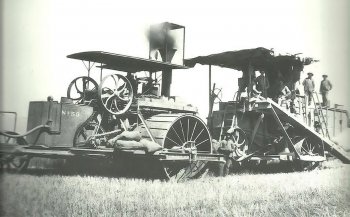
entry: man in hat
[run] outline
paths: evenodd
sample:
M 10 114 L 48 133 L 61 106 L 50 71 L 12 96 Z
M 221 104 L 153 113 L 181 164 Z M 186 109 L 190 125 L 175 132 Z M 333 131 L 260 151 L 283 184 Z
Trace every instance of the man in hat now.
M 327 78 L 328 77 L 327 75 L 323 75 L 323 80 L 321 81 L 320 88 L 320 92 L 322 96 L 322 106 L 329 106 L 328 93 L 332 88 L 332 84 L 331 83 Z
M 315 87 L 314 80 L 312 78 L 313 74 L 314 73 L 310 72 L 306 74 L 308 75 L 308 77 L 304 79 L 303 83 L 302 83 L 304 87 L 304 93 L 308 100 L 308 104 L 310 107 L 312 100 L 312 95 L 314 91 Z

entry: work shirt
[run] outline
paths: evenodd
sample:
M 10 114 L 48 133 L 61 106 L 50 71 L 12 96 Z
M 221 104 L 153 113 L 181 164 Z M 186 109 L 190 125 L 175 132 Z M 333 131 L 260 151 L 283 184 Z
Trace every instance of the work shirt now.
M 307 92 L 313 92 L 315 87 L 314 81 L 310 78 L 306 78 L 303 82 L 304 83 L 302 83 L 304 87 L 304 91 Z
M 269 88 L 269 83 L 268 79 L 264 76 L 261 75 L 257 77 L 255 81 L 256 83 L 256 89 L 259 91 L 263 91 Z
M 330 81 L 326 79 L 321 81 L 320 90 L 321 94 L 323 92 L 327 92 L 332 89 L 332 85 Z

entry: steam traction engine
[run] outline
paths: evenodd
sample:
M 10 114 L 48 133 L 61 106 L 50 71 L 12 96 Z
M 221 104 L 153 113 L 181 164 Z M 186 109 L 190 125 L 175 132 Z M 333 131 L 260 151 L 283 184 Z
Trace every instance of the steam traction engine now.
M 196 116 L 197 109 L 179 98 L 170 96 L 172 69 L 186 69 L 186 66 L 170 63 L 178 50 L 178 59 L 183 60 L 184 50 L 184 43 L 177 51 L 172 35 L 182 30 L 184 42 L 185 33 L 184 27 L 169 23 L 164 23 L 153 27 L 150 33 L 150 58 L 155 58 L 155 54 L 159 53 L 163 61 L 139 58 L 98 51 L 75 53 L 67 57 L 74 59 L 81 60 L 87 68 L 88 75 L 75 78 L 68 86 L 67 97 L 62 97 L 61 102 L 57 102 L 50 98 L 46 101 L 30 102 L 28 117 L 27 134 L 19 135 L 13 132 L 1 132 L 1 153 L 2 167 L 10 167 L 20 170 L 27 167 L 30 159 L 34 157 L 62 158 L 71 159 L 79 157 L 107 158 L 117 160 L 121 158 L 131 156 L 135 158 L 155 160 L 160 168 L 147 168 L 151 171 L 161 169 L 161 173 L 167 178 L 184 179 L 197 177 L 203 173 L 208 161 L 223 161 L 223 155 L 212 154 L 212 140 L 209 130 L 204 122 Z M 100 82 L 95 81 L 90 74 L 95 63 L 100 70 Z M 119 72 L 102 76 L 105 69 L 114 70 Z M 143 72 L 146 76 L 140 77 Z

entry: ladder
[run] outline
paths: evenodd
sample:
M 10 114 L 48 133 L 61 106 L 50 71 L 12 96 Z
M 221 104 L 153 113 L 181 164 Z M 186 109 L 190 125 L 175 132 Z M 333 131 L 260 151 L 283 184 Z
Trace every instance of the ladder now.
M 317 93 L 315 92 L 313 92 L 312 96 L 312 100 L 314 103 L 315 108 L 318 119 L 321 125 L 322 134 L 325 135 L 326 133 L 326 135 L 329 139 L 330 137 L 327 125 L 321 104 Z M 316 95 L 316 97 L 317 103 L 316 103 L 314 95 Z M 325 129 L 325 132 L 324 131 Z

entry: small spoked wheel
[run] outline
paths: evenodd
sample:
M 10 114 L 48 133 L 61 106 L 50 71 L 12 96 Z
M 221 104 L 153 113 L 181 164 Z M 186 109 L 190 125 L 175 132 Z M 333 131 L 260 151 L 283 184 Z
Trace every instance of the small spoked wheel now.
M 216 88 L 213 90 L 214 104 L 218 104 L 219 103 L 222 101 L 222 89 Z
M 7 154 L 1 157 L 1 163 L 3 168 L 8 170 L 10 172 L 21 172 L 27 169 L 28 166 L 30 161 L 30 157 L 27 155 L 17 156 L 13 154 Z
M 308 156 L 312 157 L 317 156 L 323 156 L 323 147 L 321 142 L 316 139 L 312 139 L 308 137 L 294 137 L 293 140 L 296 149 L 300 156 Z M 309 171 L 314 169 L 318 167 L 320 163 L 321 162 L 315 161 L 306 161 L 298 160 L 293 163 L 293 169 L 297 171 Z
M 227 137 L 228 142 L 232 141 L 234 149 L 235 154 L 239 157 L 247 155 L 248 151 L 248 141 L 245 132 L 240 128 L 235 128 L 231 130 L 226 137 Z
M 28 166 L 30 161 L 30 157 L 27 155 L 17 155 L 13 153 L 9 153 L 7 154 L 5 153 L 0 155 L 0 165 L 2 170 L 6 170 L 10 172 L 20 172 L 25 170 Z M 8 136 L 2 135 L 0 135 L 0 143 L 3 143 L 9 145 L 28 145 L 27 141 L 22 137 L 18 137 L 16 138 Z M 18 135 L 18 133 L 8 131 L 4 133 L 6 133 L 12 135 Z
M 67 97 L 73 100 L 75 103 L 80 104 L 84 104 L 86 100 L 87 101 L 90 101 L 97 98 L 97 89 L 98 85 L 96 81 L 93 79 L 89 77 L 85 76 L 75 78 L 68 87 L 67 93 Z
M 74 147 L 85 148 L 85 147 L 90 148 L 96 148 L 100 144 L 103 139 L 101 139 L 101 136 L 97 137 L 94 135 L 105 133 L 104 129 L 97 123 L 93 122 L 88 122 L 90 123 L 85 123 L 80 127 L 78 129 L 75 134 L 73 144 Z M 102 138 L 104 138 L 103 135 Z
M 110 113 L 116 115 L 120 115 L 126 112 L 129 108 L 132 103 L 133 97 L 133 90 L 130 81 L 125 77 L 121 75 L 117 74 L 111 74 L 104 77 L 98 89 L 99 98 L 104 108 Z

